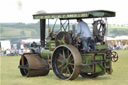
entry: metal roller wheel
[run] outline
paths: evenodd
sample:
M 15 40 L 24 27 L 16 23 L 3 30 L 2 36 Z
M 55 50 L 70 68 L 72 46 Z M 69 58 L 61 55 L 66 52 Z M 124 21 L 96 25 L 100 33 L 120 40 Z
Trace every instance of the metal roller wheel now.
M 60 46 L 56 48 L 53 54 L 52 61 L 52 65 L 53 71 L 57 77 L 63 80 L 72 80 L 78 77 L 79 73 L 80 73 L 80 69 L 79 66 L 81 63 L 82 62 L 80 54 L 78 50 L 74 46 L 70 45 L 64 45 L 66 46 L 62 45 L 64 46 Z
M 38 76 L 44 76 L 48 74 L 49 72 L 49 66 L 46 60 L 45 60 L 41 58 L 40 58 L 38 54 L 26 53 L 24 54 L 23 54 L 20 60 L 20 63 L 19 68 L 22 75 L 23 76 L 29 77 Z
M 24 58 L 24 68 L 20 68 L 20 73 L 21 71 L 22 76 L 26 76 L 28 73 L 29 72 L 28 67 L 28 62 L 26 58 Z M 22 65 L 22 59 L 20 59 L 20 65 Z

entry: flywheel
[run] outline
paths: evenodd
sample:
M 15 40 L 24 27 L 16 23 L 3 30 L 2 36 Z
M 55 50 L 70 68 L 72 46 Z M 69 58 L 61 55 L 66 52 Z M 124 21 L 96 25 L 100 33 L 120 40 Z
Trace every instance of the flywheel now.
M 56 35 L 55 42 L 56 46 L 62 45 L 65 44 L 71 44 L 72 43 L 72 39 L 70 34 L 67 32 L 60 32 Z

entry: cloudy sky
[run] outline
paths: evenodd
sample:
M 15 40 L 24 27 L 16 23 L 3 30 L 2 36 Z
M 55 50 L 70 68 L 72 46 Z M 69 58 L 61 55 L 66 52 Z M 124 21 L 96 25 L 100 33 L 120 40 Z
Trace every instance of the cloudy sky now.
M 21 22 L 30 23 L 37 22 L 37 20 L 33 20 L 32 15 L 38 11 L 40 10 L 44 10 L 46 12 L 66 12 L 81 11 L 98 10 L 111 10 L 116 12 L 116 17 L 114 18 L 109 18 L 109 23 L 114 24 L 128 24 L 128 9 L 127 11 L 128 5 L 128 1 L 126 0 L 0 0 L 0 22 Z

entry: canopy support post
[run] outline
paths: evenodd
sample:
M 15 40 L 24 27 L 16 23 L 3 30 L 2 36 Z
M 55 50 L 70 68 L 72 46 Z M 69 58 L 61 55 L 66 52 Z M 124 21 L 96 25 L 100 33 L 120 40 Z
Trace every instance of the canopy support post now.
M 40 19 L 40 34 L 41 46 L 44 47 L 45 47 L 45 28 L 46 20 L 44 19 Z

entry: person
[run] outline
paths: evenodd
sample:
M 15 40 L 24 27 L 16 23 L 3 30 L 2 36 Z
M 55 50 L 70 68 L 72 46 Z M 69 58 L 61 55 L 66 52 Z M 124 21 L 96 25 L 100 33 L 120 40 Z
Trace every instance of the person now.
M 78 25 L 77 29 L 78 27 L 77 32 L 76 38 L 81 40 L 83 48 L 84 51 L 89 52 L 89 43 L 91 39 L 92 35 L 92 34 L 87 23 L 85 22 L 80 18 L 77 19 L 78 24 L 77 27 Z

